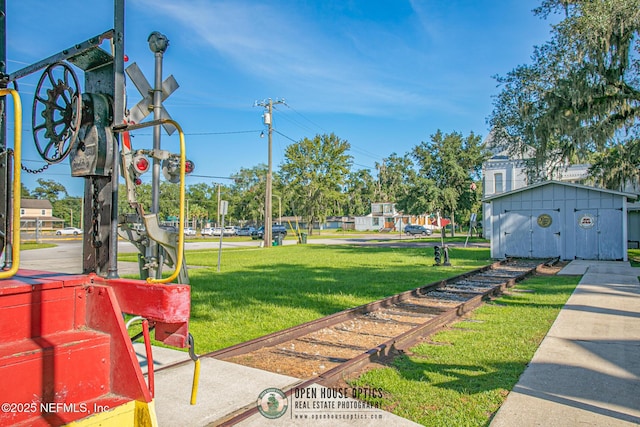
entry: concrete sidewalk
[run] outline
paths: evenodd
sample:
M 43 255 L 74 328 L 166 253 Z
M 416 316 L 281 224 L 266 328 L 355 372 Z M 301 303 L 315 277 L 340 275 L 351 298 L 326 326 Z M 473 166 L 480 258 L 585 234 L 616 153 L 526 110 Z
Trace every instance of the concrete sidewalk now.
M 560 274 L 583 275 L 578 286 L 562 310 L 535 354 L 531 362 L 491 423 L 491 427 L 532 426 L 640 426 L 640 285 L 638 279 L 640 269 L 630 267 L 629 262 L 573 261 Z
M 152 351 L 155 370 L 185 360 L 189 362 L 181 366 L 155 372 L 155 405 L 159 427 L 192 427 L 215 426 L 242 409 L 256 408 L 259 398 L 264 395 L 264 401 L 271 394 L 275 396 L 283 389 L 294 387 L 303 381 L 299 379 L 210 358 L 202 358 L 196 405 L 190 405 L 194 365 L 190 362 L 188 353 L 167 348 L 153 347 Z M 288 408 L 275 418 L 258 413 L 235 425 L 248 427 L 255 426 L 306 426 L 311 425 L 319 427 L 350 426 L 382 427 L 391 425 L 401 427 L 418 427 L 416 423 L 379 409 L 363 407 L 359 402 L 348 397 L 324 396 L 331 395 L 323 386 L 314 385 L 315 392 L 289 396 L 287 403 Z M 147 369 L 146 353 L 143 344 L 137 342 L 134 347 L 144 373 Z

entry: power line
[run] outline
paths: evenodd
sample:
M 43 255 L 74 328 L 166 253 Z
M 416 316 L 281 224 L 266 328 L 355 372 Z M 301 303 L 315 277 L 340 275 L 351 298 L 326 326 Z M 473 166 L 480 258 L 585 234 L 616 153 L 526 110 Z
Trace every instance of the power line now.
M 285 138 L 290 140 L 291 141 L 295 143 L 297 143 L 300 141 L 297 141 L 290 137 L 275 129 L 273 129 L 273 132 L 277 133 Z
M 325 132 L 327 132 L 323 127 L 310 119 L 289 105 L 285 103 L 284 105 L 286 106 L 297 114 L 301 117 L 306 120 L 310 123 L 317 127 Z

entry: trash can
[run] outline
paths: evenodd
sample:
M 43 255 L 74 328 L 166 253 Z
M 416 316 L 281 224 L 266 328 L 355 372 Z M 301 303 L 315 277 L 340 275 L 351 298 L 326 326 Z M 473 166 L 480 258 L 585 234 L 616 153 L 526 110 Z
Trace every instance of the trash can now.
M 302 232 L 300 235 L 300 240 L 301 244 L 307 244 L 307 233 Z
M 277 234 L 275 237 L 274 242 L 274 246 L 281 246 L 282 244 L 283 236 L 281 234 Z

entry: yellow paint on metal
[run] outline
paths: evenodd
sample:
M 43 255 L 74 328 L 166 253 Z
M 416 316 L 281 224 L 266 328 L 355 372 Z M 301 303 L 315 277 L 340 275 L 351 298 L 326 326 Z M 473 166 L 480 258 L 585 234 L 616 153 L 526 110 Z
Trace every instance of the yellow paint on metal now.
M 195 360 L 194 375 L 192 385 L 192 390 L 190 403 L 191 405 L 195 405 L 196 403 L 198 386 L 199 382 L 200 368 L 200 358 L 199 358 Z
M 12 227 L 14 235 L 17 235 L 17 239 L 13 239 L 12 262 L 11 269 L 0 272 L 0 279 L 4 279 L 15 275 L 19 269 L 20 251 L 20 222 L 21 178 L 21 145 L 22 123 L 22 109 L 21 100 L 16 90 L 10 89 L 0 89 L 0 96 L 5 96 L 11 93 L 14 104 L 14 156 L 13 199 L 13 220 Z
M 148 403 L 139 401 L 130 401 L 126 403 L 110 409 L 106 411 L 96 413 L 88 417 L 67 424 L 68 427 L 119 427 L 123 426 L 140 427 L 158 427 L 154 401 Z

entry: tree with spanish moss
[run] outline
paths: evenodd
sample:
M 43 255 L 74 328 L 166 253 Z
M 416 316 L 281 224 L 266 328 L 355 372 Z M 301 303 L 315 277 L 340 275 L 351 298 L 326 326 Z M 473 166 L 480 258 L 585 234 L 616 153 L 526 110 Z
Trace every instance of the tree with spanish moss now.
M 618 154 L 614 146 L 624 147 L 639 139 L 640 99 L 640 0 L 544 0 L 534 13 L 546 20 L 551 14 L 560 13 L 563 19 L 552 27 L 552 39 L 534 50 L 531 64 L 518 66 L 504 77 L 496 77 L 502 89 L 495 99 L 494 108 L 489 121 L 499 141 L 508 143 L 513 153 L 534 149 L 536 154 L 529 168 L 529 176 L 533 181 L 548 179 L 553 172 L 569 163 L 592 161 L 594 153 L 599 153 L 599 161 L 605 161 L 605 156 Z M 630 164 L 620 170 L 631 172 L 624 179 L 636 179 L 638 163 L 631 164 L 632 157 L 618 158 Z M 604 172 L 602 168 L 593 168 L 592 173 Z M 603 182 L 608 181 L 601 175 L 597 179 Z

